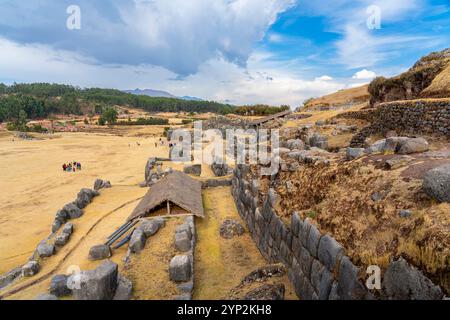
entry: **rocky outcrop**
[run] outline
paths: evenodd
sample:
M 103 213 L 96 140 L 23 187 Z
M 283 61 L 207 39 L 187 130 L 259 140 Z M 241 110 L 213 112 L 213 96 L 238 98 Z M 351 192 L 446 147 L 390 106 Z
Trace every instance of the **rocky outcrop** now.
M 55 253 L 55 248 L 53 244 L 47 243 L 46 241 L 42 241 L 38 246 L 36 250 L 39 257 L 42 258 L 50 257 L 54 255 Z
M 411 266 L 402 257 L 399 260 L 392 262 L 386 271 L 382 284 L 384 297 L 390 300 L 440 300 L 443 298 L 443 294 L 440 288 L 436 286 L 416 268 Z
M 84 188 L 82 189 L 81 189 L 77 196 L 75 203 L 79 209 L 83 209 L 89 204 L 92 202 L 93 198 L 99 195 L 98 191 L 92 190 L 90 189 Z
M 450 202 L 450 165 L 445 165 L 431 170 L 427 172 L 424 178 L 423 184 L 423 188 L 426 194 L 432 198 L 440 202 Z

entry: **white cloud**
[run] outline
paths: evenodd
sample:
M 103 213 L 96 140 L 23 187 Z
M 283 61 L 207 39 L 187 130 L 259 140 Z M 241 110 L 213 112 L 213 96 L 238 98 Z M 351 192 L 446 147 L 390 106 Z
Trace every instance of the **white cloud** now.
M 53 49 L 47 46 L 37 45 L 22 45 L 0 38 L 0 74 L 3 79 L 13 79 L 18 82 L 47 82 L 66 83 L 83 87 L 98 87 L 123 89 L 146 88 L 165 90 L 179 96 L 190 95 L 218 101 L 230 101 L 235 104 L 251 104 L 260 103 L 276 105 L 287 104 L 297 108 L 305 99 L 314 96 L 319 96 L 333 92 L 346 87 L 345 83 L 322 77 L 311 80 L 303 79 L 291 71 L 289 63 L 281 62 L 275 62 L 272 55 L 266 52 L 257 52 L 251 55 L 247 67 L 241 67 L 222 58 L 215 58 L 201 64 L 197 73 L 178 80 L 173 80 L 178 75 L 164 68 L 147 65 L 132 66 L 128 65 L 103 65 L 96 63 L 95 59 L 87 57 L 67 51 Z
M 352 78 L 354 79 L 361 80 L 369 80 L 374 79 L 377 75 L 375 72 L 367 70 L 368 69 L 364 69 L 360 71 L 359 71 L 354 74 Z
M 327 75 L 323 75 L 323 76 L 316 78 L 316 80 L 321 81 L 329 81 L 333 80 L 333 78 Z

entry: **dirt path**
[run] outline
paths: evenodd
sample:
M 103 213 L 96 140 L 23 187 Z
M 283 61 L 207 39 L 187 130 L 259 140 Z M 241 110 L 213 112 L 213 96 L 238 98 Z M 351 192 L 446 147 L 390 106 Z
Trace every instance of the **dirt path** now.
M 203 191 L 203 196 L 206 218 L 197 220 L 197 227 L 198 239 L 195 256 L 195 284 L 194 299 L 200 300 L 205 299 L 211 299 L 216 300 L 228 298 L 231 290 L 239 285 L 243 278 L 251 272 L 256 269 L 267 264 L 259 252 L 250 235 L 247 231 L 243 236 L 234 238 L 229 240 L 221 238 L 219 233 L 220 225 L 225 219 L 230 218 L 240 221 L 243 226 L 245 225 L 238 213 L 231 195 L 230 187 L 222 187 Z M 286 288 L 286 299 L 296 299 L 295 293 L 285 277 L 284 280 Z

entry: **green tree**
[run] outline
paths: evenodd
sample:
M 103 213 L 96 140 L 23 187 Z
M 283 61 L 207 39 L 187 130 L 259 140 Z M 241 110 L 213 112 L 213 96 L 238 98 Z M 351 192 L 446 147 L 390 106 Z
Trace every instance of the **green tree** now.
M 114 125 L 117 121 L 118 117 L 118 113 L 116 109 L 111 107 L 108 107 L 104 109 L 102 115 L 103 120 L 110 125 Z

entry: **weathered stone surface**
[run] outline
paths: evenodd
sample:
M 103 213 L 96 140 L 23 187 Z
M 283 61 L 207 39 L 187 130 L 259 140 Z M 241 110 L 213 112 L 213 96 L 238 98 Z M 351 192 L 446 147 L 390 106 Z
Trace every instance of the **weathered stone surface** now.
M 133 286 L 132 282 L 128 279 L 120 275 L 118 277 L 118 281 L 116 290 L 113 299 L 114 300 L 124 301 L 129 300 L 132 298 Z
M 408 264 L 408 262 L 402 258 L 391 263 L 385 273 L 382 284 L 384 297 L 388 299 L 397 300 L 440 300 L 443 298 L 443 294 L 440 288 L 435 285 L 416 268 Z
M 319 231 L 315 225 L 311 224 L 306 244 L 306 247 L 312 256 L 317 257 L 317 253 L 320 239 L 321 235 Z
M 358 278 L 359 269 L 353 264 L 347 256 L 344 256 L 341 260 L 339 272 L 339 277 L 337 289 L 337 293 L 341 299 L 346 300 L 359 300 L 363 299 L 366 294 L 366 290 L 361 283 Z
M 77 207 L 81 209 L 84 209 L 87 205 L 91 203 L 93 198 L 99 195 L 98 191 L 91 190 L 91 189 L 84 188 L 82 189 L 81 189 L 77 196 L 77 198 L 75 202 Z
M 189 282 L 182 283 L 178 285 L 178 289 L 181 290 L 179 291 L 185 294 L 192 294 L 192 293 L 194 289 L 194 285 L 193 281 L 187 281 Z
M 429 145 L 427 141 L 423 138 L 410 138 L 400 144 L 398 152 L 400 154 L 411 154 L 416 153 L 425 152 L 429 150 Z
M 244 300 L 256 300 L 260 301 L 279 300 L 284 300 L 285 292 L 285 288 L 284 284 L 276 284 L 274 285 L 266 284 L 252 290 L 249 292 L 244 296 Z
M 413 158 L 409 156 L 396 156 L 395 158 L 389 159 L 385 162 L 385 165 L 386 169 L 390 170 L 394 170 L 402 167 L 406 165 L 413 160 Z
M 47 242 L 43 242 L 39 244 L 37 248 L 37 252 L 39 256 L 39 257 L 43 258 L 52 256 L 55 252 L 55 248 L 54 245 L 46 243 Z
M 290 139 L 292 140 L 288 140 L 285 144 L 285 146 L 291 150 L 303 150 L 305 149 L 305 145 L 303 141 L 299 139 Z
M 149 158 L 146 164 L 145 169 L 145 181 L 148 182 L 149 182 L 150 176 L 150 174 L 152 170 L 156 164 L 157 160 L 156 158 Z
M 101 179 L 97 179 L 94 184 L 94 190 L 98 191 L 99 190 L 107 188 L 111 188 L 112 186 L 110 182 L 110 181 L 103 180 Z
M 310 277 L 312 261 L 313 259 L 307 249 L 303 247 L 301 250 L 299 263 L 305 276 L 309 279 Z
M 361 148 L 347 148 L 346 157 L 347 160 L 349 161 L 357 159 L 363 157 L 365 154 L 365 149 Z
M 170 263 L 169 270 L 170 280 L 176 282 L 186 282 L 190 280 L 192 275 L 192 268 L 191 270 L 192 262 L 191 264 L 192 259 L 192 255 L 177 255 L 172 259 Z
M 55 275 L 51 280 L 50 288 L 49 290 L 50 294 L 51 294 L 57 297 L 61 297 L 68 296 L 72 294 L 72 290 L 68 288 L 68 276 L 64 275 Z
M 52 225 L 52 233 L 56 233 L 61 227 L 63 223 L 64 222 L 59 221 L 61 220 L 55 219 Z
M 74 229 L 74 225 L 71 223 L 66 223 L 63 228 L 62 231 L 63 234 L 71 235 L 72 234 Z
M 318 255 L 319 261 L 323 263 L 330 271 L 334 271 L 339 258 L 344 252 L 344 250 L 341 245 L 337 243 L 335 239 L 328 235 L 326 235 L 321 238 L 319 245 Z
M 3 288 L 7 286 L 13 282 L 22 275 L 22 267 L 18 267 L 14 269 L 6 273 L 7 274 L 0 275 L 0 289 Z
M 309 233 L 311 226 L 312 225 L 309 219 L 305 219 L 305 220 L 300 222 L 299 227 L 299 238 L 303 246 L 306 247 L 307 245 Z
M 301 219 L 298 213 L 296 212 L 294 212 L 291 217 L 291 227 L 293 235 L 298 237 L 299 233 L 300 223 L 301 223 Z
M 327 268 L 324 268 L 322 272 L 322 278 L 321 276 L 320 286 L 318 290 L 318 299 L 321 300 L 328 300 L 329 298 L 333 283 L 334 280 L 333 275 Z
M 59 300 L 58 297 L 55 296 L 50 294 L 44 293 L 46 294 L 41 294 L 36 297 L 35 300 L 38 301 L 54 301 Z
M 377 141 L 364 151 L 367 153 L 372 154 L 381 153 L 384 151 L 386 142 L 386 139 L 382 139 L 382 140 Z
M 130 240 L 129 244 L 129 248 L 132 253 L 139 253 L 144 249 L 146 241 L 146 238 L 144 232 L 140 229 L 136 229 L 133 233 Z
M 230 239 L 234 237 L 244 235 L 245 231 L 244 227 L 237 221 L 233 219 L 226 219 L 222 224 L 220 228 L 220 233 L 221 237 L 226 239 Z
M 94 246 L 90 249 L 88 259 L 92 261 L 103 260 L 111 257 L 111 250 L 109 246 L 105 245 L 98 245 Z
M 399 212 L 399 216 L 402 218 L 409 218 L 412 214 L 413 213 L 409 210 L 402 210 Z
M 60 233 L 55 239 L 55 246 L 60 248 L 61 247 L 65 246 L 69 241 L 70 239 L 70 234 L 64 233 Z
M 80 218 L 83 214 L 83 212 L 77 205 L 73 203 L 68 203 L 70 204 L 65 205 L 63 209 L 63 211 L 67 213 L 69 219 L 76 219 Z
M 177 250 L 183 252 L 187 252 L 192 249 L 191 241 L 189 238 L 187 233 L 185 232 L 175 233 L 175 246 Z
M 328 138 L 317 133 L 315 133 L 310 137 L 309 142 L 309 143 L 311 147 L 315 147 L 326 150 L 328 147 Z
M 186 233 L 188 236 L 189 240 L 191 240 L 193 236 L 192 230 L 191 226 L 187 223 L 183 223 L 183 224 L 177 227 L 176 232 L 177 233 Z
M 113 299 L 118 283 L 118 265 L 110 261 L 106 261 L 95 270 L 83 271 L 79 274 L 72 275 L 69 279 L 69 283 L 74 284 L 72 287 L 75 300 L 109 300 Z
M 25 264 L 22 268 L 22 275 L 25 277 L 31 277 L 37 274 L 40 270 L 40 266 L 38 262 L 36 261 L 29 261 L 29 262 Z
M 141 225 L 137 228 L 141 230 L 147 238 L 152 236 L 155 235 L 164 224 L 164 219 L 153 219 L 151 220 L 147 220 L 141 223 Z
M 436 200 L 440 202 L 450 202 L 450 165 L 444 165 L 437 168 L 431 170 L 427 172 L 424 178 L 423 185 L 423 189 L 427 195 Z
M 196 176 L 201 176 L 202 170 L 200 163 L 195 165 L 185 165 L 183 171 L 186 174 L 188 174 Z

